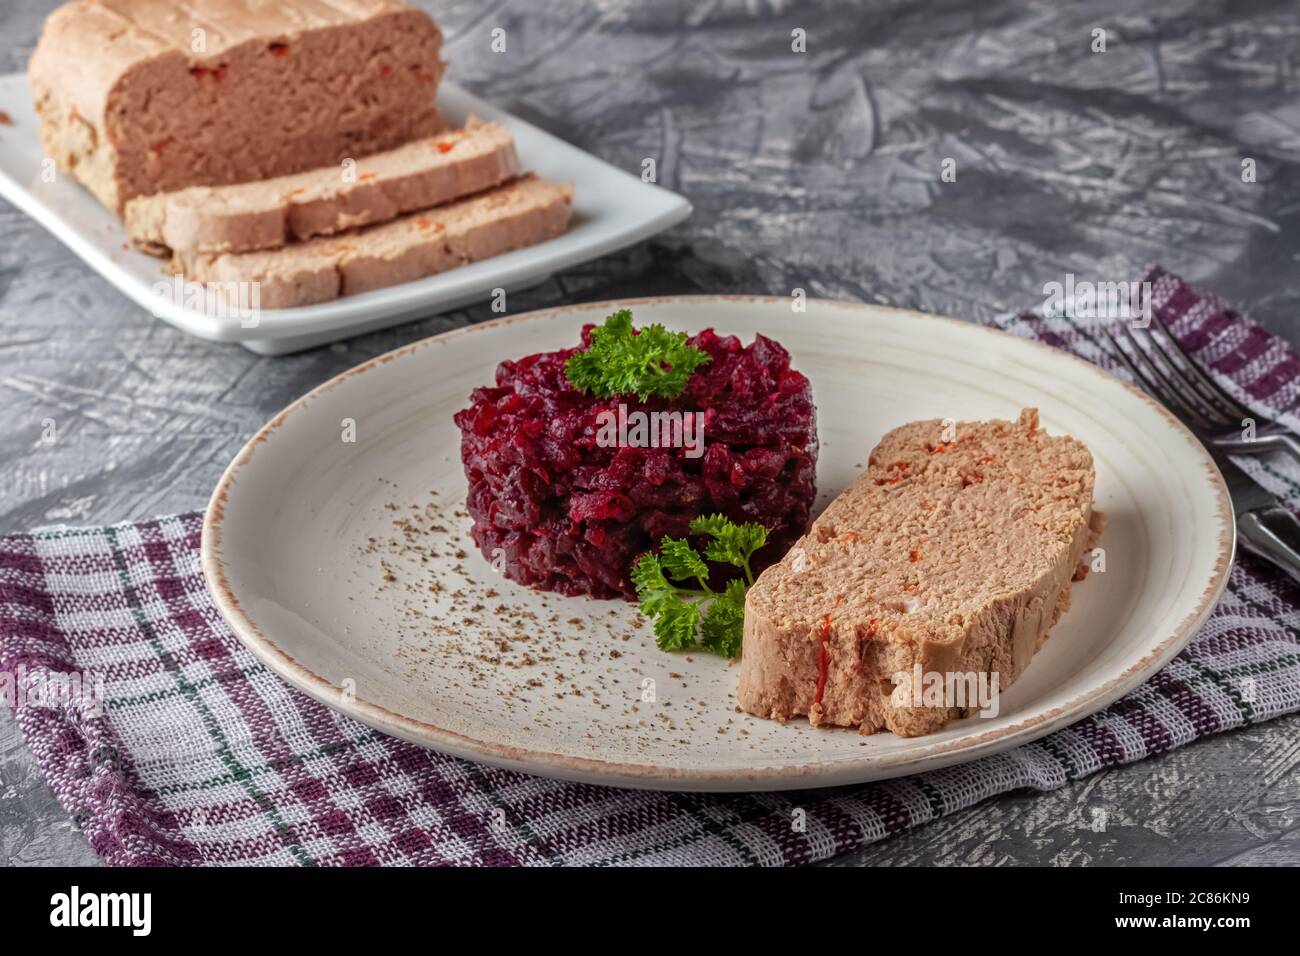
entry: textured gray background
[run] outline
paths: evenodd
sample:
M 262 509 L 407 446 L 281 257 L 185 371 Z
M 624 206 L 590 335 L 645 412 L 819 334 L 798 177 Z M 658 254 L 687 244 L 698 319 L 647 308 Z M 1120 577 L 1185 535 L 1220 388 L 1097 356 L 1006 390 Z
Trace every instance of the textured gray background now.
M 790 292 L 888 303 L 972 319 L 1040 302 L 1043 283 L 1072 271 L 1081 278 L 1123 280 L 1155 260 L 1228 297 L 1274 330 L 1300 340 L 1300 13 L 1294 0 L 1156 0 L 1094 3 L 1010 0 L 787 4 L 779 0 L 471 2 L 427 3 L 447 32 L 451 77 L 478 93 L 627 170 L 654 156 L 662 183 L 691 197 L 695 216 L 656 240 L 575 269 L 509 302 L 513 311 L 617 296 L 699 292 Z M 102 523 L 202 507 L 222 467 L 253 430 L 300 393 L 358 362 L 409 341 L 491 315 L 483 306 L 288 358 L 270 359 L 188 338 L 129 303 L 40 228 L 0 201 L 0 533 L 54 522 Z M 870 848 L 846 863 L 1294 863 L 1300 860 L 1300 719 L 1292 718 L 1211 740 L 1044 795 L 1005 797 Z M 0 717 L 0 864 L 91 863 L 96 858 L 47 790 L 7 714 Z M 22 70 L 52 0 L 0 2 L 0 71 Z M 60 440 L 50 448 L 38 445 L 42 418 L 56 419 Z M 489 31 L 508 30 L 508 53 L 488 53 Z M 942 158 L 957 159 L 957 183 L 937 182 Z M 1258 183 L 1241 182 L 1242 157 L 1258 161 Z M 1091 30 L 1108 30 L 1107 53 L 1090 52 Z M 807 30 L 807 54 L 791 53 L 790 32 Z M 1106 832 L 1091 830 L 1095 807 L 1108 811 Z

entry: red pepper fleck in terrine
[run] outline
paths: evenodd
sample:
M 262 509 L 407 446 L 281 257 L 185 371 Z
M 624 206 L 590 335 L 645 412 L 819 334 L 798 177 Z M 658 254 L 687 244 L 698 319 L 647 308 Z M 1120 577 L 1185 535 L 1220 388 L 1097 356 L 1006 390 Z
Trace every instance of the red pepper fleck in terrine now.
M 818 679 L 814 699 L 814 704 L 821 704 L 827 680 L 829 665 L 828 643 L 831 635 L 831 616 L 828 612 L 823 618 L 819 638 L 819 665 Z

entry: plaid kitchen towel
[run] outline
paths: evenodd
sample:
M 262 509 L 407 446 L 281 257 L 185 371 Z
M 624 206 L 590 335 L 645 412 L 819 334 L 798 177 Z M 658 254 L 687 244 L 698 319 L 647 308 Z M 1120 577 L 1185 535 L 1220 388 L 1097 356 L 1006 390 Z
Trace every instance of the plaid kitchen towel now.
M 0 689 L 7 688 L 19 725 L 49 784 L 103 859 L 112 864 L 465 864 L 469 865 L 794 864 L 823 860 L 1010 790 L 1052 790 L 1065 782 L 1300 708 L 1300 587 L 1247 556 L 1233 569 L 1223 602 L 1181 655 L 1143 686 L 1100 713 L 1036 742 L 958 767 L 860 787 L 786 794 L 718 795 L 626 791 L 560 782 L 473 764 L 385 737 L 295 692 L 268 671 L 230 633 L 208 597 L 198 563 L 200 514 L 190 514 L 135 524 L 14 536 L 0 540 Z M 1300 430 L 1292 409 L 1300 386 L 1300 361 L 1286 344 L 1161 270 L 1149 272 L 1155 307 L 1189 349 L 1210 364 L 1244 401 Z M 1037 338 L 1115 369 L 1100 337 L 1078 320 L 1020 315 L 999 322 L 1015 334 Z M 1300 470 L 1287 460 L 1246 462 L 1256 477 L 1295 508 L 1300 507 Z M 102 680 L 102 707 L 76 705 L 49 676 L 92 674 Z M 29 685 L 46 693 L 14 697 L 16 687 Z M 794 808 L 804 810 L 803 830 L 791 826 Z

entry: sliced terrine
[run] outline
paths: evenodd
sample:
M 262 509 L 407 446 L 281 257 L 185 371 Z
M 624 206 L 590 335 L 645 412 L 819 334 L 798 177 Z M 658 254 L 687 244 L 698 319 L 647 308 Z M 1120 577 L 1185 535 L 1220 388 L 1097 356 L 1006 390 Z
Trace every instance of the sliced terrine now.
M 260 308 L 281 308 L 314 304 L 348 295 L 394 285 L 438 273 L 558 236 L 567 230 L 572 214 L 572 187 L 528 175 L 496 188 L 458 201 L 330 237 L 321 237 L 262 252 L 176 254 L 175 264 L 190 280 L 213 284 L 219 295 L 242 284 L 258 283 Z
M 1069 603 L 1071 583 L 1094 537 L 1094 466 L 1088 449 L 1074 438 L 1045 435 L 1032 408 L 1014 422 L 915 422 L 888 432 L 872 452 L 866 472 L 828 507 L 779 563 L 765 570 L 747 595 L 737 703 L 749 713 L 782 720 L 805 714 L 814 726 L 858 726 L 865 734 L 886 728 L 903 737 L 932 732 L 986 704 L 970 698 L 980 684 L 995 694 L 1015 682 Z
M 348 167 L 336 165 L 269 180 L 222 186 L 200 186 L 133 199 L 126 204 L 125 218 L 128 235 L 137 246 L 153 253 L 240 252 L 277 248 L 291 241 L 333 234 L 347 229 L 391 220 L 402 214 L 430 207 L 492 188 L 520 175 L 520 167 L 511 133 L 498 124 L 472 121 L 463 129 L 450 131 L 363 158 Z
M 439 131 L 443 126 L 436 107 L 436 89 L 442 74 L 440 30 L 426 13 L 393 0 L 281 0 L 271 3 L 236 0 L 73 0 L 49 15 L 28 70 L 46 153 L 118 214 L 129 198 L 198 185 L 220 185 L 281 176 L 368 155 Z

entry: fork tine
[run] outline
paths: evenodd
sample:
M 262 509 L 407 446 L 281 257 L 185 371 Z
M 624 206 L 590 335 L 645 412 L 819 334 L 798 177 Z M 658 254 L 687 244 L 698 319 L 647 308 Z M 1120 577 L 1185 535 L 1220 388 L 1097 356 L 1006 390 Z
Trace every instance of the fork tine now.
M 1190 410 L 1181 401 L 1165 392 L 1141 366 L 1140 361 L 1144 356 L 1134 339 L 1134 352 L 1139 358 L 1139 362 L 1130 357 L 1125 348 L 1111 330 L 1107 328 L 1103 332 L 1111 342 L 1116 354 L 1123 363 L 1133 374 L 1140 386 L 1159 401 L 1186 425 L 1195 431 L 1203 428 L 1191 417 Z
M 1172 377 L 1165 377 L 1166 383 L 1173 389 L 1179 391 L 1181 397 L 1190 405 L 1194 406 L 1200 414 L 1218 430 L 1237 427 L 1239 422 L 1205 396 L 1161 342 L 1161 337 L 1148 330 L 1143 340 L 1146 344 L 1148 358 L 1155 356 L 1161 359 L 1162 367 L 1167 368 Z M 1136 332 L 1130 332 L 1133 338 L 1137 338 Z
M 1236 400 L 1206 372 L 1200 366 L 1191 356 L 1173 334 L 1161 317 L 1152 310 L 1152 316 L 1164 335 L 1180 356 L 1191 375 L 1202 387 L 1203 393 L 1212 399 L 1217 399 L 1226 415 L 1231 417 L 1233 425 L 1239 425 L 1242 419 L 1256 417 Z
M 1174 385 L 1154 359 L 1149 355 L 1133 332 L 1128 323 L 1120 323 L 1119 326 L 1139 361 L 1131 366 L 1141 379 L 1145 388 L 1186 422 L 1195 422 L 1192 428 L 1202 430 L 1214 430 L 1215 424 L 1207 418 L 1199 407 Z M 1144 363 L 1153 375 L 1146 375 L 1138 365 Z M 1120 341 L 1112 335 L 1112 341 Z
M 1107 328 L 1103 327 L 1102 331 L 1110 341 L 1117 356 L 1135 377 L 1141 387 L 1155 397 L 1160 398 L 1159 390 L 1151 383 L 1146 375 L 1129 357 L 1116 336 Z

